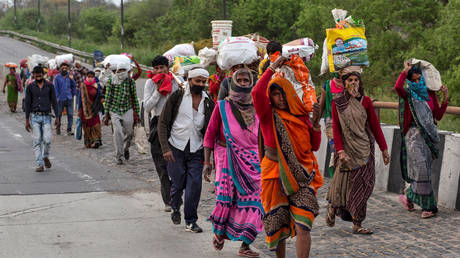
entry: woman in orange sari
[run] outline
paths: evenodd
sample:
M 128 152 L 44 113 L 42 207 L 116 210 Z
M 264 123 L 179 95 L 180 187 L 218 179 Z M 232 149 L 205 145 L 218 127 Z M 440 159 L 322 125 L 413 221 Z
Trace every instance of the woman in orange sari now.
M 286 78 L 276 77 L 271 80 L 275 69 L 281 66 L 287 60 L 283 57 L 279 57 L 264 73 L 253 90 L 252 94 L 255 109 L 260 121 L 260 127 L 263 139 L 259 140 L 261 160 L 262 178 L 262 193 L 261 198 L 265 213 L 263 221 L 266 234 L 266 241 L 270 250 L 276 251 L 277 257 L 285 257 L 285 238 L 297 236 L 296 245 L 297 257 L 308 257 L 310 249 L 310 232 L 314 219 L 318 214 L 319 208 L 316 196 L 317 189 L 323 185 L 323 179 L 318 168 L 318 164 L 313 152 L 319 149 L 321 138 L 321 132 L 319 124 L 319 104 L 315 104 L 313 108 L 313 118 L 310 122 L 308 111 L 296 93 L 291 83 Z

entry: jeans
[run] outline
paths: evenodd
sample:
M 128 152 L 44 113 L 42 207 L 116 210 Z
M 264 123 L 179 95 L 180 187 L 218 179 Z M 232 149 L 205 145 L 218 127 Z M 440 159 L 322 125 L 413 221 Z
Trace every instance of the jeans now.
M 200 199 L 202 184 L 202 172 L 203 166 L 202 162 L 203 156 L 203 148 L 194 153 L 190 153 L 189 143 L 183 151 L 177 149 L 172 146 L 171 147 L 175 160 L 175 162 L 168 162 L 168 172 L 172 182 L 171 189 L 171 207 L 177 212 L 182 204 L 182 195 L 185 189 L 184 215 L 185 221 L 188 224 L 197 222 L 198 217 L 197 210 Z
M 128 151 L 131 144 L 132 139 L 134 135 L 133 125 L 134 121 L 133 114 L 133 109 L 131 109 L 122 115 L 112 112 L 109 113 L 111 118 L 113 129 L 113 137 L 116 154 L 116 159 L 122 159 L 124 152 Z
M 44 166 L 43 158 L 48 158 L 49 154 L 49 150 L 52 138 L 51 121 L 51 116 L 47 115 L 41 115 L 31 114 L 31 124 L 33 136 L 33 146 L 36 158 L 36 162 L 38 166 Z M 43 144 L 43 149 L 42 147 Z
M 57 117 L 59 118 L 59 122 L 60 122 L 58 126 L 60 129 L 60 125 L 62 122 L 61 118 L 64 107 L 65 109 L 66 107 L 68 125 L 67 126 L 67 132 L 71 132 L 72 131 L 73 117 L 73 99 L 70 99 L 66 100 L 58 101 L 58 112 Z

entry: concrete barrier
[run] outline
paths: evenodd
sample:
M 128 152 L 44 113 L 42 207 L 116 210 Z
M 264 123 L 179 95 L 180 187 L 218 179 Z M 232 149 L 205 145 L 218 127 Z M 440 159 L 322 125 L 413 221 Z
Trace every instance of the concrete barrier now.
M 439 205 L 444 208 L 460 210 L 460 134 L 444 131 L 439 131 L 440 139 L 440 157 L 432 162 L 432 179 L 433 189 Z M 376 180 L 375 189 L 397 193 L 402 193 L 406 183 L 402 179 L 400 164 L 401 136 L 399 126 L 381 124 L 391 158 L 389 165 L 385 166 L 383 163 L 382 154 L 377 144 L 375 147 L 375 158 Z M 330 155 L 330 151 L 327 146 L 327 139 L 324 129 L 324 122 L 321 122 L 322 132 L 321 147 L 315 154 L 318 161 L 321 173 L 325 176 L 329 176 L 325 172 L 329 163 Z

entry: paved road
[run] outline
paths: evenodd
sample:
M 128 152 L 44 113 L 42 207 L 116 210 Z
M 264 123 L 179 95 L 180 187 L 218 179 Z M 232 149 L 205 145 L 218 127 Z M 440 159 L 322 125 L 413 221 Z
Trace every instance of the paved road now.
M 192 235 L 184 233 L 183 226 L 175 226 L 170 223 L 168 214 L 159 211 L 162 207 L 159 195 L 159 182 L 149 154 L 141 154 L 132 149 L 132 159 L 121 167 L 115 165 L 109 126 L 103 128 L 103 147 L 97 150 L 86 150 L 81 142 L 67 136 L 55 136 L 52 154 L 55 166 L 50 173 L 37 175 L 31 170 L 34 165 L 30 136 L 23 131 L 23 114 L 9 114 L 2 95 L 0 99 L 0 194 L 4 187 L 8 195 L 0 196 L 0 257 L 217 257 L 235 257 L 236 243 L 227 243 L 223 252 L 217 253 L 211 247 L 210 224 L 204 221 L 214 207 L 215 197 L 211 192 L 212 184 L 204 184 L 199 210 L 200 224 L 205 230 L 204 234 Z M 329 182 L 326 178 L 324 187 L 319 190 L 320 214 L 315 221 L 312 232 L 312 257 L 460 257 L 460 212 L 441 209 L 437 217 L 425 221 L 420 218 L 421 210 L 410 213 L 403 210 L 397 200 L 396 194 L 375 191 L 369 200 L 367 218 L 363 225 L 376 231 L 372 236 L 351 235 L 351 224 L 337 219 L 335 228 L 328 228 L 325 223 L 326 205 L 325 196 Z M 265 247 L 262 233 L 253 245 L 267 256 L 274 256 Z M 48 188 L 52 195 L 18 195 L 17 189 L 39 192 L 39 190 L 46 192 Z M 294 241 L 288 240 L 288 257 L 295 257 Z M 4 61 L 2 49 L 2 38 L 0 38 L 0 62 Z M 56 194 L 60 192 L 82 192 L 73 194 Z M 84 173 L 92 178 L 82 177 L 80 173 Z M 64 191 L 68 187 L 75 190 Z M 66 188 L 59 186 L 67 183 Z

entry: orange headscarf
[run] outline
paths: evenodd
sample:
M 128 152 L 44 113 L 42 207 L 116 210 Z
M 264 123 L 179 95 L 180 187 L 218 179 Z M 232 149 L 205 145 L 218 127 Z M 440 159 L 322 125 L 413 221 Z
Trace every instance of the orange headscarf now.
M 276 77 L 270 81 L 267 91 L 268 95 L 270 87 L 274 84 L 278 85 L 284 91 L 289 110 L 287 111 L 274 108 L 274 113 L 273 126 L 278 153 L 279 171 L 283 189 L 286 195 L 290 195 L 298 191 L 300 187 L 299 183 L 307 183 L 316 191 L 322 184 L 322 177 L 319 171 L 319 167 L 316 159 L 311 149 L 312 148 L 310 140 L 309 126 L 298 117 L 301 116 L 308 116 L 308 110 L 300 100 L 291 84 L 287 79 L 280 77 Z M 277 122 L 279 119 L 289 137 L 289 142 L 284 140 L 287 138 L 282 136 L 283 130 Z M 283 151 L 286 147 L 292 149 L 295 154 L 295 159 Z

